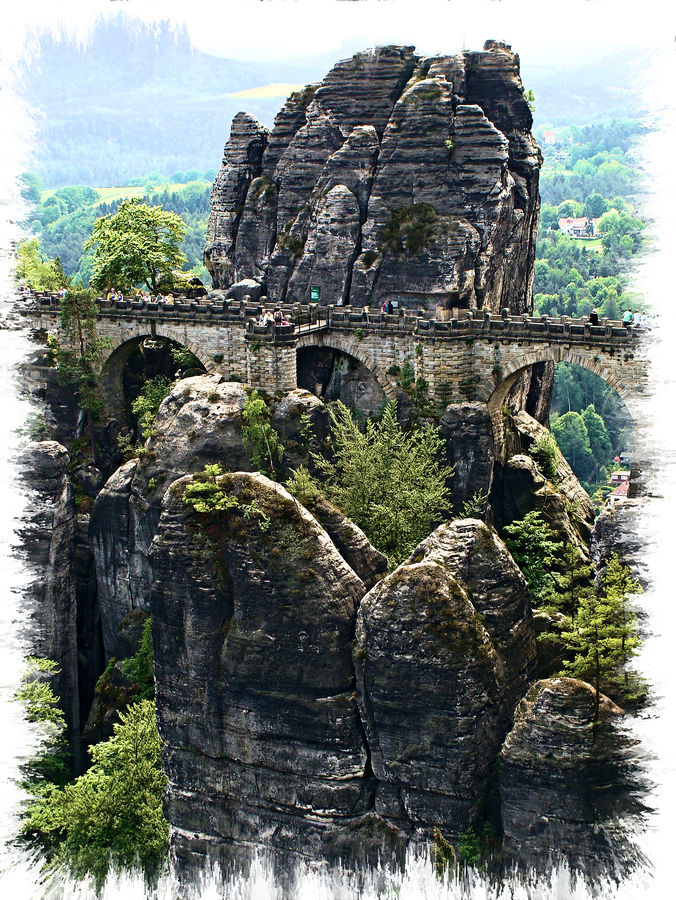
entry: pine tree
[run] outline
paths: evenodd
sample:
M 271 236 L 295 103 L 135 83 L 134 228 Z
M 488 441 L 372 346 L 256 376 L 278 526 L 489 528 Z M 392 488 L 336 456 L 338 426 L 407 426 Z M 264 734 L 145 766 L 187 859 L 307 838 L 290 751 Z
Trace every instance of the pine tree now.
M 628 684 L 627 663 L 636 653 L 640 644 L 636 624 L 636 618 L 629 601 L 629 595 L 639 589 L 626 567 L 621 565 L 616 555 L 612 555 L 599 590 L 581 598 L 576 618 L 569 628 L 563 630 L 561 637 L 572 656 L 563 666 L 567 674 L 592 682 L 596 689 L 595 721 L 598 717 L 600 689 L 603 682 L 620 686 L 620 672 L 624 669 L 624 685 Z
M 368 418 L 362 430 L 348 408 L 339 402 L 330 412 L 334 453 L 331 461 L 313 453 L 314 463 L 325 479 L 322 488 L 333 502 L 364 531 L 371 542 L 388 557 L 391 566 L 398 565 L 450 510 L 447 480 L 452 475 L 452 467 L 443 465 L 442 442 L 436 429 L 428 425 L 405 433 L 397 421 L 395 402 L 386 403 L 380 421 Z
M 547 602 L 547 598 L 556 592 L 556 582 L 552 569 L 552 564 L 562 549 L 562 543 L 554 540 L 554 532 L 537 511 L 530 511 L 523 519 L 514 521 L 504 528 L 506 545 L 527 581 L 532 606 L 540 606 Z

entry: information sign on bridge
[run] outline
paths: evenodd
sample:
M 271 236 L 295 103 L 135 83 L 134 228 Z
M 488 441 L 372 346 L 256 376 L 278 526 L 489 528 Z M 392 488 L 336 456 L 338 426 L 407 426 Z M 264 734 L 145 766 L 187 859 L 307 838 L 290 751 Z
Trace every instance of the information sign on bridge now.
M 320 286 L 310 286 L 310 302 L 318 302 L 320 299 Z

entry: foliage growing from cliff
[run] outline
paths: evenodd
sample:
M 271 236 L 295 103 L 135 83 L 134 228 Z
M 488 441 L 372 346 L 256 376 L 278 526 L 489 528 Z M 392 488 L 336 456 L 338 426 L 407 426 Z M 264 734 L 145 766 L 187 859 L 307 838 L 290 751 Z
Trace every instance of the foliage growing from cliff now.
M 554 532 L 537 511 L 531 511 L 520 520 L 516 520 L 504 528 L 506 545 L 527 581 L 532 606 L 540 606 L 556 589 L 556 582 L 552 569 L 552 564 L 562 549 L 562 544 L 554 540 Z
M 474 492 L 471 497 L 463 503 L 459 517 L 463 519 L 468 518 L 476 518 L 483 521 L 485 519 L 489 494 L 480 490 Z
M 46 850 L 50 867 L 65 865 L 76 879 L 92 875 L 98 888 L 102 886 L 110 869 L 131 868 L 139 863 L 149 878 L 155 876 L 165 860 L 169 829 L 162 810 L 162 800 L 167 778 L 162 774 L 160 756 L 161 744 L 155 721 L 155 704 L 149 700 L 142 700 L 120 715 L 120 722 L 115 724 L 113 737 L 91 748 L 92 767 L 73 782 L 62 788 L 48 783 L 37 795 L 22 826 L 23 837 Z
M 161 282 L 167 283 L 173 280 L 172 271 L 182 267 L 187 260 L 179 247 L 186 234 L 186 225 L 179 216 L 155 206 L 149 206 L 133 199 L 122 202 L 116 213 L 98 218 L 94 224 L 91 238 L 85 243 L 85 249 L 94 249 L 93 268 L 90 284 L 98 289 L 116 287 L 125 290 L 137 285 L 145 285 L 152 293 L 156 293 Z
M 297 91 L 292 92 L 289 96 L 287 102 L 288 104 L 305 109 L 309 106 L 313 99 L 318 86 L 315 84 L 307 84 L 305 87 Z
M 69 754 L 65 736 L 65 718 L 50 680 L 60 672 L 55 660 L 38 657 L 27 657 L 19 686 L 13 698 L 23 704 L 27 721 L 38 725 L 40 736 L 40 744 L 35 754 L 21 766 L 21 785 L 31 794 L 45 783 L 65 784 L 69 777 L 68 762 Z
M 285 485 L 289 492 L 298 499 L 300 503 L 306 506 L 310 505 L 314 502 L 321 496 L 321 492 L 309 471 L 306 467 L 301 465 L 298 469 L 292 470 L 292 476 L 286 481 Z
M 244 422 L 242 430 L 243 441 L 245 448 L 251 455 L 251 461 L 255 468 L 273 477 L 278 470 L 284 454 L 284 448 L 280 441 L 278 434 L 270 423 L 270 412 L 263 398 L 255 389 L 247 399 L 242 414 Z
M 395 256 L 399 256 L 405 253 L 412 255 L 418 254 L 428 246 L 434 237 L 437 214 L 435 209 L 430 203 L 418 203 L 392 211 L 389 220 L 382 229 L 381 236 L 381 246 Z
M 452 467 L 443 465 L 443 443 L 436 429 L 427 425 L 405 434 L 396 419 L 396 402 L 388 402 L 379 421 L 368 418 L 362 430 L 349 409 L 339 401 L 330 411 L 333 452 L 331 460 L 313 453 L 313 459 L 323 479 L 322 490 L 353 521 L 363 530 L 373 545 L 386 555 L 391 566 L 399 564 L 449 511 L 449 493 L 446 482 L 452 473 Z
M 53 335 L 48 336 L 48 349 L 58 369 L 59 381 L 72 385 L 76 391 L 79 404 L 86 414 L 92 460 L 96 465 L 96 450 L 93 419 L 102 409 L 103 401 L 99 388 L 101 359 L 110 342 L 99 335 L 97 327 L 98 309 L 91 290 L 70 286 L 60 304 L 61 342 Z
M 217 480 L 223 473 L 222 467 L 217 463 L 210 465 L 206 465 L 203 471 L 194 474 L 192 482 L 186 486 L 182 500 L 196 512 L 210 517 L 231 510 L 241 513 L 245 519 L 254 520 L 261 532 L 267 531 L 270 525 L 270 519 L 260 506 L 256 497 L 248 503 L 241 503 L 235 496 L 228 494 L 222 483 Z
M 174 382 L 166 376 L 159 375 L 154 378 L 146 380 L 142 386 L 140 393 L 131 404 L 132 412 L 137 418 L 143 439 L 148 439 L 153 431 L 153 424 L 161 403 L 171 391 Z
M 609 685 L 614 685 L 628 694 L 631 681 L 627 666 L 628 662 L 638 651 L 640 644 L 636 615 L 631 605 L 630 597 L 642 589 L 632 578 L 629 569 L 621 564 L 617 555 L 613 554 L 609 560 L 599 591 L 593 591 L 581 599 L 575 621 L 560 635 L 571 658 L 563 664 L 565 673 L 589 681 L 596 687 L 597 695 L 595 718 L 598 718 L 598 693 Z
M 546 479 L 554 484 L 558 483 L 558 448 L 555 440 L 551 433 L 544 434 L 534 442 L 529 451 L 532 458 L 537 464 L 541 473 Z
M 155 690 L 153 667 L 152 623 L 150 617 L 144 622 L 142 633 L 137 652 L 122 662 L 122 674 L 130 680 L 135 687 L 136 695 L 139 700 L 154 700 Z

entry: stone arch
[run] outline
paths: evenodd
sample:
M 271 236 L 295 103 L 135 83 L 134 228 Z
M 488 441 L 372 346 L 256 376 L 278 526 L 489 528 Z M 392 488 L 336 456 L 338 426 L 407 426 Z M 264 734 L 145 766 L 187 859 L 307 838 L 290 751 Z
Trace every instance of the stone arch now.
M 352 357 L 360 362 L 374 376 L 388 399 L 393 400 L 397 398 L 398 392 L 397 387 L 378 363 L 363 342 L 352 334 L 346 335 L 333 332 L 329 333 L 312 333 L 299 337 L 296 347 L 297 351 L 306 348 L 313 347 L 320 348 L 324 347 L 338 351 Z
M 170 326 L 159 326 L 155 329 L 139 329 L 133 334 L 125 333 L 125 338 L 116 344 L 102 363 L 100 371 L 101 379 L 101 391 L 104 398 L 104 413 L 106 418 L 124 421 L 126 415 L 123 382 L 123 373 L 131 355 L 141 344 L 144 340 L 150 339 L 165 338 L 191 351 L 209 373 L 216 371 L 214 364 L 180 331 Z
M 613 388 L 629 408 L 633 393 L 618 376 L 617 367 L 611 362 L 612 357 L 591 354 L 574 347 L 550 345 L 530 349 L 514 357 L 506 356 L 501 365 L 501 371 L 497 379 L 495 371 L 491 373 L 490 378 L 484 378 L 477 388 L 477 395 L 487 403 L 489 411 L 493 414 L 501 410 L 511 389 L 521 375 L 534 364 L 549 361 L 554 363 L 567 362 L 587 369 L 600 377 Z

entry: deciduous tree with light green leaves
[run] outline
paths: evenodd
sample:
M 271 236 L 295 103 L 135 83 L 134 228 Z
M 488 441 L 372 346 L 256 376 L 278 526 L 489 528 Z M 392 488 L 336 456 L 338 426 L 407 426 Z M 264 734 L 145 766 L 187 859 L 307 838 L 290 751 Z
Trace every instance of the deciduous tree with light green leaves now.
M 386 555 L 391 566 L 399 565 L 434 526 L 448 515 L 450 508 L 447 480 L 452 474 L 452 467 L 443 464 L 443 443 L 436 429 L 428 425 L 409 432 L 403 431 L 396 418 L 396 402 L 386 403 L 381 420 L 367 419 L 363 431 L 344 404 L 338 402 L 330 411 L 334 454 L 330 460 L 313 453 L 316 467 L 325 478 L 320 487 L 338 507 L 363 530 L 373 545 Z
M 17 263 L 15 271 L 15 278 L 17 282 L 38 291 L 57 291 L 67 284 L 67 278 L 58 259 L 51 259 L 44 255 L 40 248 L 39 238 L 21 241 L 17 249 Z
M 85 249 L 93 248 L 94 256 L 91 284 L 98 289 L 113 287 L 125 290 L 137 285 L 144 285 L 155 294 L 161 283 L 171 283 L 173 269 L 180 269 L 187 260 L 180 247 L 186 233 L 186 225 L 178 215 L 155 206 L 149 206 L 134 199 L 122 201 L 116 213 L 101 217 L 94 224 L 91 237 L 85 245 Z

